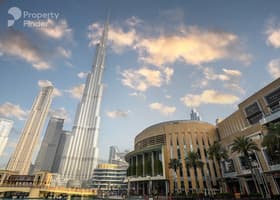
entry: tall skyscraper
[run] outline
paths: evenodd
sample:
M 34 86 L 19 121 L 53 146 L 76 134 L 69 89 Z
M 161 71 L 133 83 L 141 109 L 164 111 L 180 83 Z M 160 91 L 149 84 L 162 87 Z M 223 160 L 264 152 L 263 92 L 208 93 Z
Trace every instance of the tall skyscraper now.
M 191 120 L 195 120 L 200 121 L 201 119 L 201 118 L 198 111 L 195 111 L 197 110 L 193 108 L 191 111 L 190 116 Z
M 27 120 L 23 129 L 18 143 L 15 150 L 10 159 L 7 165 L 6 170 L 18 171 L 20 175 L 21 174 L 28 174 L 31 162 L 32 157 L 36 146 L 38 142 L 39 138 L 41 132 L 47 116 L 52 100 L 53 92 L 53 87 L 51 86 L 42 88 L 39 94 L 36 98 L 33 104 Z
M 63 130 L 59 140 L 58 146 L 56 152 L 53 163 L 51 170 L 51 172 L 58 173 L 60 164 L 62 160 L 63 152 L 65 148 L 65 147 L 69 146 L 69 144 L 71 137 L 71 133 L 72 132 Z
M 102 76 L 104 68 L 105 56 L 106 43 L 108 35 L 108 20 L 103 31 L 102 37 L 96 49 L 96 54 L 93 66 L 91 72 L 88 74 L 82 98 L 77 110 L 74 125 L 72 130 L 72 134 L 68 148 L 65 149 L 59 172 L 64 178 L 79 181 L 87 180 L 91 178 L 93 171 L 97 164 L 98 156 L 98 149 L 97 145 L 99 132 L 100 117 L 99 114 L 103 88 L 102 81 Z
M 13 121 L 6 119 L 0 118 L 0 157 L 1 157 L 7 144 L 8 140 L 8 136 L 11 130 L 13 125 Z
M 125 155 L 130 152 L 127 150 L 123 151 L 125 152 L 120 152 L 117 146 L 110 146 L 109 158 L 108 163 L 120 165 L 118 166 L 127 166 L 128 164 L 125 160 Z
M 48 171 L 52 172 L 52 166 L 53 166 L 56 153 L 59 144 L 60 138 L 63 133 L 63 129 L 64 119 L 57 118 L 53 117 L 51 117 L 48 124 L 46 131 L 46 132 L 42 141 L 41 146 L 36 159 L 34 171 L 43 171 L 41 170 Z

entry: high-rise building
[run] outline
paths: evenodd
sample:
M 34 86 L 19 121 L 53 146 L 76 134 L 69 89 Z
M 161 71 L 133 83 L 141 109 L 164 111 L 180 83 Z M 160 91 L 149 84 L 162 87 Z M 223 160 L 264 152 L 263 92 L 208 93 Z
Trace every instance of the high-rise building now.
M 59 168 L 59 173 L 65 178 L 71 180 L 82 181 L 90 179 L 94 169 L 96 167 L 98 158 L 98 149 L 97 144 L 99 132 L 100 117 L 99 114 L 103 88 L 102 81 L 102 76 L 104 68 L 106 43 L 108 32 L 108 21 L 104 28 L 103 34 L 99 44 L 97 44 L 95 60 L 91 71 L 88 75 L 83 94 L 81 101 L 77 109 L 74 125 L 72 131 L 72 135 L 68 147 L 65 149 L 61 164 Z
M 125 160 L 125 155 L 130 152 L 127 150 L 123 151 L 125 152 L 120 152 L 117 146 L 110 146 L 109 158 L 108 163 L 115 164 L 125 167 L 126 166 L 128 166 L 128 164 Z
M 1 143 L 0 148 L 0 157 L 3 153 L 5 148 L 8 141 L 8 136 L 11 130 L 13 125 L 13 121 L 1 118 L 0 119 L 0 145 Z
M 7 165 L 7 170 L 17 171 L 23 175 L 28 174 L 33 154 L 36 146 L 39 140 L 41 132 L 49 110 L 52 101 L 53 91 L 53 87 L 51 86 L 42 88 L 39 94 L 36 98 L 33 104 L 27 120 L 23 129 L 18 143 L 15 150 L 10 159 Z
M 114 159 L 115 161 L 117 158 L 117 152 L 119 152 L 118 147 L 116 146 L 110 146 L 109 158 L 108 163 L 112 163 Z
M 193 120 L 200 121 L 201 119 L 201 118 L 198 111 L 197 110 L 193 108 L 191 111 L 190 115 L 190 119 Z
M 63 130 L 62 135 L 61 133 L 57 148 L 53 163 L 51 170 L 51 172 L 58 173 L 60 164 L 62 160 L 63 152 L 65 148 L 66 147 L 68 146 L 71 138 L 71 133 L 72 132 Z
M 45 171 L 52 171 L 52 165 L 53 167 L 55 157 L 59 143 L 61 135 L 63 134 L 63 127 L 64 119 L 57 118 L 55 117 L 51 117 L 48 124 L 46 131 L 46 132 L 42 141 L 40 149 L 35 162 L 35 172 L 44 170 Z

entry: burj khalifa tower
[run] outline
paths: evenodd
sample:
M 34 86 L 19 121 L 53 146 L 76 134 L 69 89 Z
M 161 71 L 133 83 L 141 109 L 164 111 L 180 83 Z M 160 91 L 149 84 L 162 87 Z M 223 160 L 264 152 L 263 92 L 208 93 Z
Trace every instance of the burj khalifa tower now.
M 59 168 L 59 172 L 65 179 L 70 180 L 84 181 L 89 179 L 92 175 L 93 171 L 97 164 L 98 156 L 98 149 L 97 145 L 99 132 L 100 120 L 100 116 L 99 116 L 103 90 L 102 77 L 104 67 L 106 52 L 106 44 L 108 36 L 108 29 L 109 25 L 108 20 L 105 25 L 102 36 L 96 47 L 96 53 L 91 71 L 88 75 L 80 104 L 79 104 L 77 109 L 71 137 L 67 143 L 63 153 L 61 163 Z

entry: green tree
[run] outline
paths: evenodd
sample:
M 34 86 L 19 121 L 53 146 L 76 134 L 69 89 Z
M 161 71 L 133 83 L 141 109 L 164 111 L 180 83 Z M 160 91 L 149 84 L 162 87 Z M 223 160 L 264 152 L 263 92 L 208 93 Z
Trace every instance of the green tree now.
M 200 168 L 198 169 L 202 170 L 204 164 L 201 160 L 199 154 L 196 152 L 190 151 L 187 153 L 187 157 L 185 159 L 186 167 L 189 168 L 193 168 L 195 173 L 195 178 L 197 186 L 199 185 L 198 179 L 197 176 L 197 169 Z
M 174 180 L 174 191 L 177 192 L 177 183 L 176 185 L 177 172 L 176 174 L 178 167 L 179 169 L 182 165 L 181 161 L 179 159 L 173 158 L 171 159 L 170 160 L 168 164 L 169 169 L 173 169 L 174 174 L 173 178 L 174 178 L 173 182 Z
M 268 132 L 264 137 L 262 142 L 262 146 L 267 148 L 267 151 L 274 162 L 279 163 L 280 163 L 280 123 L 278 122 L 276 123 L 271 123 L 267 128 Z
M 221 165 L 221 160 L 228 160 L 228 153 L 227 151 L 219 142 L 215 141 L 209 148 L 207 152 L 207 153 L 209 157 L 209 159 L 214 160 L 212 161 L 216 160 L 218 162 L 219 166 L 219 170 L 221 175 L 222 176 L 222 170 L 221 166 L 220 163 Z M 221 177 L 221 183 L 225 182 L 224 181 L 223 177 L 222 177 Z
M 204 164 L 201 160 L 198 153 L 196 152 L 194 152 L 190 151 L 189 153 L 188 151 L 188 156 L 185 158 L 186 166 L 190 168 L 202 168 Z
M 245 162 L 248 166 L 249 166 L 254 183 L 258 193 L 260 191 L 256 182 L 256 179 L 253 172 L 252 164 L 250 158 L 250 154 L 254 152 L 254 151 L 258 151 L 260 150 L 255 142 L 251 139 L 247 137 L 243 136 L 240 136 L 235 138 L 232 145 L 232 150 L 231 148 L 232 153 L 235 152 L 239 153 L 244 156 Z

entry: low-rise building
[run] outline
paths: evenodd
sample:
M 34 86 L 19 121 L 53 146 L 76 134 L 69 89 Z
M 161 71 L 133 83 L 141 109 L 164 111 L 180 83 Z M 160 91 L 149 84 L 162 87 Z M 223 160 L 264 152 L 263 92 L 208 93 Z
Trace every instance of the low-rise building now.
M 96 189 L 98 191 L 98 195 L 101 196 L 105 196 L 103 195 L 110 196 L 121 195 L 127 191 L 127 185 L 124 181 L 126 177 L 126 173 L 127 167 L 123 167 L 119 165 L 115 164 L 103 163 L 104 164 L 99 164 L 97 168 L 94 171 L 92 179 L 90 184 L 90 188 Z
M 217 178 L 220 177 L 220 172 L 218 163 L 208 159 L 207 151 L 210 145 L 217 139 L 216 128 L 215 126 L 205 122 L 194 120 L 177 120 L 160 123 L 150 126 L 137 135 L 135 139 L 134 150 L 126 155 L 126 159 L 129 164 L 127 181 L 128 185 L 129 194 L 140 195 L 148 195 L 153 194 L 166 195 L 169 193 L 206 193 L 213 192 L 219 188 Z M 198 153 L 200 159 L 204 164 L 202 168 L 187 166 L 185 160 L 191 150 Z M 168 167 L 171 159 L 177 159 L 180 161 L 181 165 L 175 174 L 173 169 Z
M 259 192 L 256 190 L 261 190 L 260 193 L 266 194 L 270 193 L 275 194 L 280 194 L 280 163 L 270 157 L 265 148 L 261 145 L 263 138 L 267 133 L 266 125 L 280 121 L 280 77 L 240 103 L 237 110 L 225 119 L 219 121 L 217 124 L 219 135 L 222 145 L 228 148 L 230 155 L 229 161 L 222 162 L 223 176 L 227 179 L 228 191 L 233 192 L 240 190 L 244 193 L 254 193 Z M 257 144 L 261 151 L 256 151 L 250 155 L 251 162 L 254 168 L 257 184 L 260 187 L 257 189 L 251 175 L 251 172 L 242 155 L 235 153 L 231 153 L 231 148 L 233 141 L 238 136 L 244 136 L 252 139 Z

